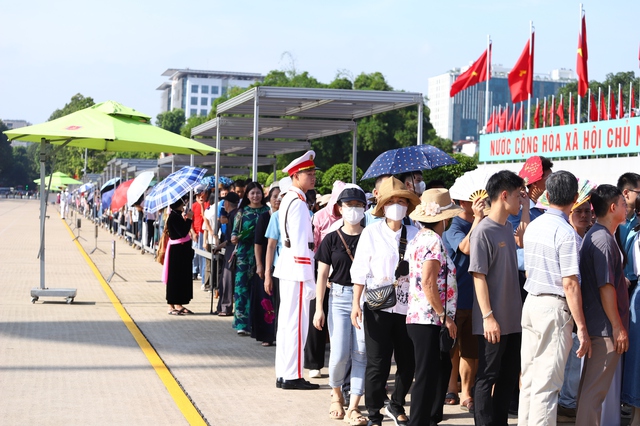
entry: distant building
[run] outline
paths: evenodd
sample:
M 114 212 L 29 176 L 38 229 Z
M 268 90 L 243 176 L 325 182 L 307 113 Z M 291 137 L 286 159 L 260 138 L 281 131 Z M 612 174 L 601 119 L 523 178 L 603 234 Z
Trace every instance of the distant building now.
M 32 124 L 31 123 L 25 120 L 20 120 L 2 119 L 2 122 L 6 125 L 8 129 L 15 129 L 23 127 L 29 126 Z M 30 143 L 27 142 L 17 141 L 12 141 L 10 146 L 26 146 Z
M 468 67 L 454 69 L 448 72 L 428 79 L 428 106 L 430 110 L 430 120 L 438 136 L 456 141 L 465 140 L 470 137 L 477 141 L 484 125 L 485 115 L 485 101 L 486 83 L 482 82 L 458 93 L 452 99 L 449 94 L 452 84 L 461 73 L 465 71 Z M 532 111 L 535 107 L 535 99 L 556 95 L 560 88 L 575 80 L 572 70 L 560 69 L 553 71 L 549 74 L 535 74 L 532 101 Z M 511 105 L 511 98 L 507 77 L 510 70 L 500 65 L 493 64 L 489 84 L 489 114 L 493 107 Z
M 169 80 L 161 85 L 156 89 L 162 91 L 161 100 L 161 112 L 165 112 L 180 108 L 184 110 L 186 118 L 197 115 L 206 116 L 211 109 L 211 105 L 215 99 L 225 94 L 230 87 L 239 87 L 246 88 L 256 82 L 264 81 L 264 76 L 256 73 L 214 71 L 183 69 L 168 69 L 161 75 L 169 77 Z

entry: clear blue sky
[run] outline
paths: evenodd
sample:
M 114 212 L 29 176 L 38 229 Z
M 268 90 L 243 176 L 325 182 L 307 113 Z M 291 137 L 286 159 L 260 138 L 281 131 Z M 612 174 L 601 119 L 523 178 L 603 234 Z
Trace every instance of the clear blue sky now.
M 533 20 L 536 31 L 535 73 L 547 73 L 556 68 L 575 69 L 580 3 L 562 0 L 416 1 L 391 0 L 255 1 L 221 1 L 113 0 L 106 2 L 67 0 L 26 0 L 4 2 L 0 19 L 0 119 L 25 119 L 35 124 L 46 120 L 55 109 L 60 108 L 76 93 L 92 97 L 98 102 L 113 99 L 155 117 L 160 107 L 160 92 L 155 90 L 165 79 L 160 75 L 168 68 L 183 68 L 267 73 L 271 70 L 289 68 L 292 62 L 282 54 L 290 51 L 298 71 L 307 71 L 322 82 L 330 82 L 339 70 L 345 70 L 355 76 L 362 72 L 381 72 L 395 89 L 427 93 L 427 79 L 474 60 L 485 50 L 487 33 L 493 39 L 493 62 L 512 68 L 528 38 L 529 21 Z M 585 3 L 588 29 L 590 79 L 603 80 L 606 74 L 624 71 L 638 72 L 638 50 L 640 32 L 637 28 L 637 8 L 627 1 L 610 0 Z

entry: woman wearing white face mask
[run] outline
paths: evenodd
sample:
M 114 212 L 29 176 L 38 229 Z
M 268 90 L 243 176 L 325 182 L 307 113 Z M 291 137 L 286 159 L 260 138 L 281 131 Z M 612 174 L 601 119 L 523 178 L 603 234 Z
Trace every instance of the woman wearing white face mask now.
M 367 226 L 361 234 L 359 246 L 350 271 L 354 289 L 351 318 L 352 324 L 359 329 L 364 321 L 364 327 L 367 361 L 365 377 L 365 400 L 368 411 L 370 425 L 381 425 L 383 417 L 380 411 L 384 405 L 386 393 L 385 388 L 390 371 L 392 354 L 396 360 L 395 388 L 385 413 L 398 425 L 406 425 L 408 420 L 404 410 L 405 399 L 411 385 L 415 366 L 412 342 L 407 333 L 406 320 L 409 286 L 409 271 L 408 264 L 404 259 L 404 250 L 408 241 L 412 240 L 418 231 L 416 227 L 401 224 L 404 217 L 413 211 L 420 201 L 413 191 L 407 190 L 403 183 L 395 178 L 389 178 L 383 181 L 379 189 L 378 203 L 372 215 L 386 218 Z M 363 292 L 380 290 L 394 284 L 395 305 L 378 310 L 367 301 L 361 309 L 360 300 Z
M 318 275 L 316 293 L 316 307 L 313 323 L 318 330 L 322 329 L 326 319 L 322 308 L 327 284 L 331 282 L 327 317 L 331 346 L 329 365 L 329 384 L 332 388 L 332 399 L 328 414 L 331 419 L 343 419 L 352 425 L 366 425 L 367 421 L 357 408 L 364 391 L 364 381 L 366 362 L 364 331 L 353 327 L 350 318 L 353 296 L 353 285 L 351 281 L 350 269 L 363 227 L 360 223 L 364 217 L 366 199 L 364 191 L 356 185 L 349 184 L 339 195 L 336 203 L 343 220 L 343 226 L 325 236 L 315 256 L 318 263 Z M 351 396 L 348 409 L 345 415 L 341 388 L 349 378 L 350 371 Z

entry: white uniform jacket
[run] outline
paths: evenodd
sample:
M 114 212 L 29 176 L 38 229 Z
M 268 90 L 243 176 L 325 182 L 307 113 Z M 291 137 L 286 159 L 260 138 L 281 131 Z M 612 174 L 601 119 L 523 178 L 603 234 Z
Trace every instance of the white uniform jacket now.
M 280 232 L 283 244 L 274 272 L 274 276 L 282 280 L 299 281 L 314 281 L 314 259 L 312 221 L 303 191 L 296 187 L 291 187 L 282 200 L 279 211 Z M 288 234 L 290 247 L 287 247 L 286 240 Z

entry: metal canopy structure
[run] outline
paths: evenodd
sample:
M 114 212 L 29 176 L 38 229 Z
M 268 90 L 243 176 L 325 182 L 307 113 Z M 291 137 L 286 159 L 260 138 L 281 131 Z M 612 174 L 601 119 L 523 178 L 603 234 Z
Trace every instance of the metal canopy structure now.
M 357 119 L 393 110 L 418 105 L 417 144 L 422 145 L 423 97 L 421 93 L 384 91 L 300 88 L 257 86 L 217 106 L 217 118 L 192 129 L 191 136 L 215 137 L 217 149 L 221 149 L 222 139 L 231 137 L 242 138 L 252 138 L 252 179 L 256 181 L 260 145 L 266 143 L 263 139 L 280 139 L 309 140 L 351 131 L 353 136 L 352 155 L 352 182 L 356 182 L 357 158 Z M 220 152 L 216 152 L 216 176 L 220 176 Z M 232 150 L 234 141 L 228 140 Z M 238 145 L 237 150 L 246 147 Z
M 421 93 L 384 91 L 301 88 L 259 86 L 251 89 L 219 105 L 216 118 L 193 129 L 192 136 L 212 136 L 215 128 L 217 141 L 225 137 L 252 137 L 253 141 L 253 157 L 257 159 L 260 140 L 266 138 L 295 138 L 295 130 L 306 131 L 306 136 L 298 136 L 298 139 L 313 139 L 339 133 L 347 123 L 352 123 L 353 142 L 352 159 L 352 179 L 355 183 L 357 166 L 357 130 L 356 119 L 393 110 L 418 105 L 418 114 L 417 145 L 422 144 L 422 134 L 423 98 Z M 253 180 L 257 178 L 257 163 L 253 163 Z M 248 134 L 246 128 L 248 119 L 254 124 Z M 235 125 L 242 127 L 242 131 L 231 130 Z M 287 119 L 283 117 L 290 117 L 296 119 Z M 304 125 L 310 126 L 305 130 Z
M 371 115 L 416 105 L 422 105 L 422 94 L 407 92 L 333 89 L 319 89 L 259 86 L 245 92 L 219 105 L 217 111 L 219 115 L 226 114 L 233 114 L 254 115 L 255 100 L 259 98 L 260 115 L 273 117 L 292 116 L 315 118 L 353 120 Z

